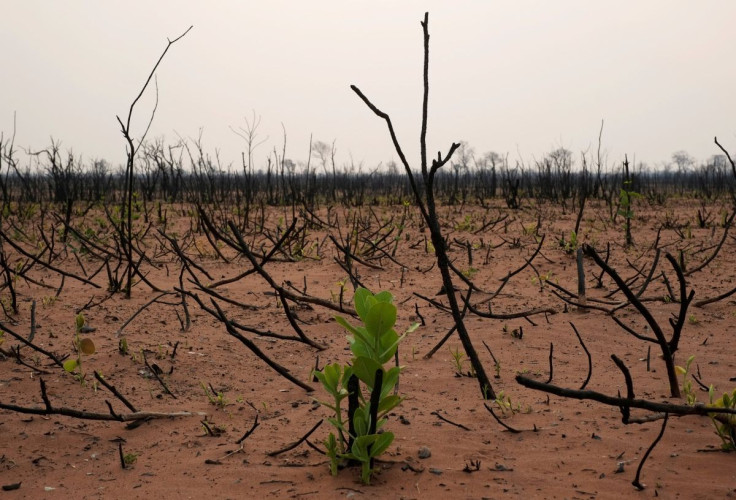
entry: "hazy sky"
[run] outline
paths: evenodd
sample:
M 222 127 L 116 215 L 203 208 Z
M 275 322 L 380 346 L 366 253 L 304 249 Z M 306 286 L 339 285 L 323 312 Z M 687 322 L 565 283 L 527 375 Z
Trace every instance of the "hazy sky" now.
M 282 148 L 282 122 L 287 132 L 287 156 L 296 160 L 307 159 L 310 133 L 316 141 L 336 142 L 338 164 L 365 161 L 365 168 L 396 158 L 384 123 L 373 115 L 348 87 L 354 83 L 391 117 L 412 164 L 417 165 L 421 103 L 422 34 L 419 22 L 429 10 L 431 38 L 429 152 L 446 151 L 451 141 L 467 140 L 477 153 L 493 151 L 529 161 L 561 146 L 577 152 L 596 147 L 601 120 L 605 121 L 602 141 L 610 162 L 619 162 L 625 152 L 653 166 L 669 159 L 673 151 L 684 150 L 701 160 L 719 152 L 712 143 L 715 135 L 736 155 L 736 1 L 675 1 L 386 1 L 319 0 L 307 1 L 187 1 L 5 0 L 0 19 L 0 131 L 10 135 L 17 112 L 16 145 L 33 149 L 47 147 L 51 136 L 86 159 L 105 158 L 117 165 L 125 161 L 125 146 L 115 116 L 123 116 L 167 42 L 194 24 L 194 29 L 171 49 L 158 70 L 159 106 L 149 137 L 196 137 L 202 127 L 204 144 L 211 154 L 217 147 L 224 162 L 239 168 L 244 143 L 229 127 L 241 127 L 254 110 L 261 117 L 260 138 L 268 140 L 255 153 L 260 165 L 274 147 Z M 141 134 L 151 113 L 152 91 L 136 108 L 133 131 Z

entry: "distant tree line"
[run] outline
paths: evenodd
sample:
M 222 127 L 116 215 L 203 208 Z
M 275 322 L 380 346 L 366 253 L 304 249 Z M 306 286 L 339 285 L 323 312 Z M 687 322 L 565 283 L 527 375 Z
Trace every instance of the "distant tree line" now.
M 286 157 L 285 150 L 274 149 L 261 165 L 254 165 L 253 137 L 243 155 L 242 166 L 223 165 L 218 153 L 205 152 L 201 139 L 167 145 L 161 139 L 143 144 L 135 159 L 135 197 L 141 204 L 156 201 L 252 205 L 306 205 L 310 207 L 329 205 L 401 204 L 413 200 L 407 176 L 392 162 L 370 168 L 354 163 L 338 166 L 335 161 L 335 145 L 313 140 L 309 159 L 298 163 Z M 450 161 L 450 168 L 437 173 L 436 196 L 444 204 L 485 204 L 501 198 L 509 208 L 518 208 L 523 198 L 555 202 L 573 208 L 581 199 L 615 200 L 625 181 L 624 161 L 612 164 L 597 155 L 582 153 L 578 156 L 563 147 L 552 151 L 540 159 L 527 163 L 492 152 L 477 154 L 464 142 Z M 84 161 L 70 151 L 63 153 L 57 141 L 41 151 L 20 152 L 9 139 L 0 138 L 0 190 L 5 204 L 13 202 L 51 202 L 62 203 L 106 201 L 119 203 L 126 171 L 123 166 L 114 167 L 105 160 Z M 630 165 L 626 187 L 654 205 L 674 196 L 692 196 L 709 201 L 732 196 L 734 181 L 726 155 L 716 155 L 700 163 L 683 151 L 673 153 L 671 161 L 656 169 L 640 163 Z

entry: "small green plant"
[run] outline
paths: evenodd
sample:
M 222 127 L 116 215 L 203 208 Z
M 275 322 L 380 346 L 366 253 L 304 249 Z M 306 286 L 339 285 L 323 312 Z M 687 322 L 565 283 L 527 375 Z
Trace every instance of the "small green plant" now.
M 431 254 L 435 254 L 435 248 L 432 242 L 428 240 L 426 242 L 425 249 L 426 253 Z
M 632 203 L 633 199 L 640 198 L 641 194 L 630 189 L 632 183 L 631 179 L 623 182 L 623 186 L 620 190 L 619 197 L 619 207 L 618 214 L 629 219 L 634 216 L 632 209 Z
M 121 355 L 127 355 L 129 352 L 129 347 L 126 338 L 121 338 L 119 341 L 118 346 L 118 350 Z
M 81 313 L 75 317 L 75 324 L 76 330 L 73 339 L 73 346 L 76 352 L 76 358 L 70 358 L 63 363 L 63 367 L 66 372 L 73 373 L 78 368 L 80 372 L 74 375 L 82 385 L 84 383 L 86 375 L 83 370 L 82 365 L 82 355 L 91 355 L 95 353 L 95 343 L 89 338 L 82 338 L 81 333 L 86 321 L 84 315 Z
M 688 317 L 688 322 L 693 325 L 695 325 L 699 323 L 699 321 L 695 315 L 694 314 L 690 314 Z
M 336 282 L 339 288 L 337 293 L 335 293 L 330 289 L 331 301 L 335 303 L 338 303 L 340 299 L 344 294 L 345 288 L 348 282 L 348 278 L 346 277 Z
M 502 328 L 503 333 L 506 334 L 510 334 L 513 338 L 518 339 L 522 339 L 523 335 L 523 329 L 519 328 L 510 329 L 508 325 L 504 324 Z
M 478 269 L 471 266 L 467 269 L 462 271 L 462 273 L 466 278 L 471 279 L 476 275 L 479 270 Z
M 532 284 L 536 285 L 536 284 L 540 283 L 540 288 L 547 288 L 547 282 L 551 281 L 553 277 L 553 273 L 550 271 L 544 274 L 540 274 L 539 277 L 533 275 L 531 279 Z
M 131 453 L 127 453 L 123 455 L 123 460 L 126 466 L 132 465 L 137 461 L 138 455 L 139 454 Z
M 736 414 L 709 414 L 710 417 L 716 429 L 716 433 L 722 441 L 721 446 L 723 450 L 731 451 L 736 450 Z M 723 408 L 736 409 L 736 388 L 730 393 L 724 393 L 718 400 L 713 401 L 713 386 L 711 386 L 709 391 L 711 402 L 711 406 L 719 408 Z
M 560 238 L 559 243 L 565 253 L 571 254 L 577 251 L 579 245 L 578 238 L 576 233 L 573 229 L 570 233 L 569 239 L 566 242 L 564 236 Z
M 458 375 L 462 375 L 463 372 L 462 361 L 466 354 L 460 351 L 457 346 L 454 351 L 450 347 L 449 349 L 452 356 L 453 366 L 455 370 Z
M 157 350 L 155 355 L 157 359 L 162 360 L 167 358 L 168 356 L 168 352 L 164 350 L 163 346 L 160 344 L 157 345 Z
M 210 385 L 209 387 L 203 382 L 201 382 L 201 386 L 203 389 L 210 403 L 211 404 L 220 408 L 225 408 L 229 403 L 225 397 L 224 392 L 220 391 L 215 391 Z
M 457 377 L 466 377 L 475 378 L 477 375 L 471 363 L 467 372 L 463 368 L 463 362 L 468 361 L 464 352 L 460 351 L 457 346 L 453 352 L 452 348 L 449 349 L 452 356 L 452 364 L 455 371 Z
M 465 215 L 463 220 L 455 225 L 455 230 L 460 231 L 474 231 L 475 227 L 472 216 L 468 214 L 469 215 Z
M 518 403 L 514 405 L 509 395 L 505 395 L 505 391 L 499 391 L 496 396 L 495 402 L 503 414 L 509 413 L 514 414 L 521 411 L 521 405 Z
M 364 484 L 369 484 L 372 475 L 374 458 L 381 455 L 392 443 L 395 435 L 389 431 L 378 433 L 388 420 L 384 417 L 404 399 L 393 393 L 402 367 L 395 366 L 388 369 L 384 366 L 391 361 L 402 339 L 417 327 L 416 322 L 400 337 L 394 329 L 397 313 L 392 294 L 386 291 L 374 295 L 364 288 L 358 288 L 354 295 L 355 308 L 362 323 L 355 327 L 342 317 L 335 318 L 351 335 L 347 337 L 353 357 L 351 363 L 343 366 L 338 363 L 327 365 L 320 371 L 312 372 L 332 398 L 332 402 L 319 402 L 334 413 L 328 420 L 335 429 L 324 442 L 330 462 L 331 473 L 336 476 L 340 462 L 345 461 L 361 465 L 361 478 Z M 342 402 L 348 398 L 348 414 L 343 411 Z M 365 395 L 362 386 L 367 390 Z
M 722 442 L 721 446 L 723 450 L 730 451 L 736 450 L 736 414 L 731 414 L 708 413 L 718 435 Z M 676 366 L 676 371 L 683 376 L 683 391 L 688 405 L 695 405 L 697 401 L 697 397 L 692 385 L 692 381 L 688 377 L 690 374 L 690 367 L 695 357 L 694 355 L 688 358 L 684 367 L 680 366 Z M 730 394 L 726 392 L 719 398 L 714 400 L 715 389 L 711 384 L 708 391 L 709 397 L 709 407 L 720 408 L 736 409 L 736 388 Z
M 692 355 L 687 360 L 685 366 L 676 366 L 676 371 L 683 376 L 683 380 L 682 391 L 686 398 L 687 404 L 694 405 L 696 401 L 697 397 L 692 385 L 692 381 L 688 377 L 690 370 L 691 365 L 696 356 Z
M 525 236 L 528 236 L 535 235 L 537 232 L 538 225 L 535 223 L 531 223 L 531 224 L 524 226 L 523 227 L 523 232 Z

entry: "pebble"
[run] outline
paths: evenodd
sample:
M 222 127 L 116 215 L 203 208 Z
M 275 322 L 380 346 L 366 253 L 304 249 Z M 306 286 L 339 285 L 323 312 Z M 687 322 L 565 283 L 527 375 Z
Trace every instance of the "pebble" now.
M 424 446 L 419 448 L 418 455 L 420 459 L 426 459 L 430 457 L 431 457 L 431 451 L 428 447 Z

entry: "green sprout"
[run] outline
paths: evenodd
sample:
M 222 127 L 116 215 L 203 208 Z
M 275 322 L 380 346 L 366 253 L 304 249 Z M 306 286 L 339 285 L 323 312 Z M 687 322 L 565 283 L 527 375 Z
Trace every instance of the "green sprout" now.
M 75 374 L 75 378 L 83 385 L 86 377 L 82 367 L 82 355 L 90 355 L 94 354 L 96 350 L 94 342 L 89 338 L 82 338 L 81 333 L 86 321 L 84 315 L 81 313 L 75 317 L 75 325 L 76 329 L 72 343 L 76 354 L 76 358 L 70 358 L 63 363 L 64 370 L 69 373 L 74 373 L 75 369 L 79 369 L 79 373 Z
M 206 396 L 211 404 L 220 408 L 225 408 L 229 403 L 225 397 L 224 392 L 220 391 L 216 391 L 210 386 L 208 387 L 203 381 L 200 384 L 204 391 Z
M 330 462 L 330 472 L 336 476 L 341 460 L 353 461 L 361 464 L 361 480 L 368 485 L 374 472 L 373 463 L 392 443 L 395 435 L 389 431 L 379 432 L 387 422 L 386 415 L 402 402 L 403 398 L 394 393 L 402 366 L 385 367 L 393 358 L 402 339 L 419 326 L 415 323 L 400 336 L 394 329 L 397 313 L 392 294 L 386 291 L 374 295 L 364 288 L 358 288 L 354 295 L 354 305 L 362 324 L 355 326 L 342 317 L 336 317 L 336 321 L 350 333 L 347 338 L 353 357 L 350 364 L 342 365 L 335 363 L 327 365 L 320 371 L 313 371 L 314 375 L 331 397 L 331 401 L 318 401 L 324 406 L 331 410 L 333 415 L 327 419 L 335 429 L 324 442 Z M 348 398 L 348 410 L 345 414 L 342 404 Z
M 450 352 L 452 356 L 453 360 L 453 365 L 455 370 L 458 375 L 462 375 L 463 370 L 462 367 L 462 360 L 466 355 L 460 351 L 458 347 L 456 347 L 454 352 L 450 347 Z

